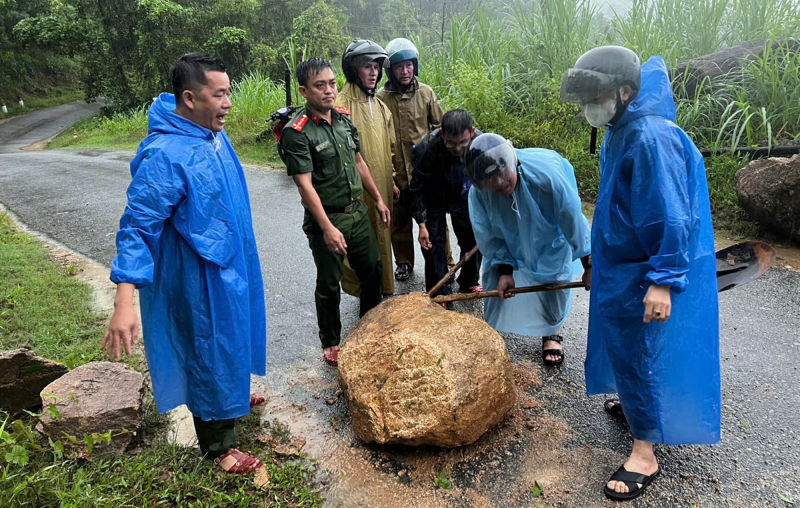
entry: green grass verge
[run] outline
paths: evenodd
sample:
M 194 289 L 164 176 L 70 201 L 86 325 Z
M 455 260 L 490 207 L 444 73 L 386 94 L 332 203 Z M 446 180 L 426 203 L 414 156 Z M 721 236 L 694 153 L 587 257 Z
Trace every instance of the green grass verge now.
M 105 317 L 94 313 L 90 307 L 92 292 L 90 287 L 71 276 L 75 273 L 75 267 L 55 265 L 40 243 L 30 236 L 17 232 L 10 218 L 4 214 L 0 214 L 0 350 L 14 349 L 23 346 L 29 347 L 37 354 L 63 363 L 72 368 L 100 357 L 99 343 L 105 331 Z
M 54 139 L 50 145 L 50 149 L 81 148 L 89 148 L 113 150 L 135 150 L 147 134 L 147 122 L 146 113 L 137 111 L 131 115 L 120 114 L 109 117 L 98 116 L 82 119 Z M 262 132 L 259 127 L 251 131 L 244 130 L 233 125 L 228 132 L 237 154 L 241 161 L 246 164 L 265 165 L 283 168 L 284 166 L 278 155 L 275 141 L 271 134 L 263 141 L 256 141 L 256 137 Z
M 253 412 L 238 424 L 239 446 L 261 457 L 269 477 L 268 487 L 260 488 L 253 483 L 252 478 L 224 473 L 211 462 L 200 459 L 195 449 L 166 443 L 163 433 L 134 456 L 124 455 L 116 459 L 80 460 L 67 460 L 61 457 L 57 445 L 51 444 L 32 428 L 36 421 L 32 418 L 11 422 L 0 413 L 0 507 L 34 507 L 87 508 L 172 506 L 215 507 L 321 507 L 323 499 L 315 489 L 316 464 L 303 455 L 293 460 L 274 458 L 254 437 L 262 432 L 269 433 L 274 424 L 260 425 L 260 412 Z
M 7 115 L 0 112 L 0 121 L 4 119 L 28 113 L 39 110 L 77 101 L 85 97 L 83 90 L 71 89 L 53 89 L 45 95 L 39 96 L 23 96 L 24 108 L 18 105 L 17 97 L 9 98 L 5 100 L 8 111 Z
M 61 455 L 61 444 L 50 441 L 35 430 L 37 418 L 32 415 L 13 421 L 0 411 L 0 507 L 142 507 L 161 506 L 234 507 L 260 506 L 281 507 L 319 507 L 323 498 L 314 490 L 317 465 L 304 457 L 294 461 L 275 457 L 256 437 L 265 432 L 281 442 L 289 441 L 288 429 L 276 422 L 262 424 L 260 412 L 254 412 L 237 422 L 238 447 L 259 455 L 271 479 L 267 489 L 256 488 L 251 479 L 222 473 L 208 461 L 201 460 L 196 449 L 167 444 L 164 414 L 159 416 L 151 396 L 145 398 L 144 416 L 136 437 L 139 454 L 95 461 L 67 460 Z M 16 230 L 7 214 L 0 214 L 0 350 L 29 346 L 36 354 L 64 363 L 71 368 L 101 358 L 99 342 L 105 330 L 106 317 L 93 313 L 90 307 L 92 289 L 74 278 L 75 267 L 55 264 L 37 240 Z M 129 361 L 134 368 L 141 369 L 143 364 L 141 353 Z

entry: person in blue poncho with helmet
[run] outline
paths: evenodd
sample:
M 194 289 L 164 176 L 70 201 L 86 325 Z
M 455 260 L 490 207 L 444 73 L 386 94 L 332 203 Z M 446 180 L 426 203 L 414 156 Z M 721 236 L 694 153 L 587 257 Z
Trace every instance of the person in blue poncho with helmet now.
M 230 83 L 222 61 L 200 53 L 182 56 L 172 71 L 174 95 L 165 93 L 156 99 L 149 111 L 149 132 L 131 163 L 132 180 L 127 191 L 127 203 L 116 239 L 118 253 L 112 263 L 111 280 L 117 284 L 114 313 L 101 346 L 118 362 L 122 346 L 129 356 L 132 344 L 137 342 L 138 320 L 133 305 L 134 290 L 139 289 L 146 356 L 159 412 L 165 412 L 185 403 L 192 414 L 201 452 L 228 473 L 249 474 L 262 465 L 260 459 L 236 449 L 235 420 L 250 412 L 250 406 L 265 402 L 263 396 L 250 393 L 250 374 L 266 375 L 266 316 L 262 275 L 252 223 L 249 197 L 243 169 L 223 129 L 230 106 Z
M 584 269 L 583 279 L 587 287 L 591 276 L 589 224 L 583 214 L 573 169 L 569 162 L 553 151 L 537 148 L 515 150 L 509 141 L 498 135 L 488 133 L 475 137 L 465 155 L 465 172 L 472 184 L 469 196 L 469 213 L 478 247 L 483 256 L 483 280 L 485 287 L 499 290 L 500 298 L 485 301 L 485 319 L 495 330 L 542 338 L 542 358 L 545 365 L 560 365 L 564 359 L 560 329 L 568 314 L 571 304 L 571 290 L 564 290 L 516 295 L 507 292 L 514 287 L 569 282 Z
M 587 121 L 595 128 L 608 128 L 600 157 L 601 177 L 592 230 L 592 274 L 588 347 L 585 369 L 587 394 L 619 393 L 619 399 L 606 400 L 606 410 L 625 416 L 634 437 L 633 452 L 603 489 L 607 497 L 618 500 L 637 498 L 660 472 L 652 445 L 713 444 L 720 440 L 721 393 L 720 382 L 718 306 L 714 241 L 704 161 L 688 135 L 675 124 L 676 108 L 667 69 L 662 57 L 653 57 L 640 67 L 638 56 L 624 47 L 606 46 L 589 50 L 566 73 L 562 82 L 562 99 L 582 104 Z

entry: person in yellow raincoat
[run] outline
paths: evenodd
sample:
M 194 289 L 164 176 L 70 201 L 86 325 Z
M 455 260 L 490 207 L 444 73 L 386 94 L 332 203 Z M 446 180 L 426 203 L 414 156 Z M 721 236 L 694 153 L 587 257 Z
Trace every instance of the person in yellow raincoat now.
M 395 273 L 396 281 L 407 281 L 414 267 L 414 243 L 412 212 L 412 197 L 408 188 L 411 182 L 413 173 L 412 156 L 413 147 L 418 144 L 431 132 L 440 127 L 443 115 L 442 109 L 432 88 L 416 79 L 419 73 L 419 52 L 412 42 L 404 38 L 397 38 L 389 42 L 386 47 L 388 57 L 385 63 L 389 78 L 384 87 L 377 93 L 377 97 L 387 105 L 393 116 L 396 136 L 398 145 L 394 155 L 395 181 L 396 186 L 391 228 L 393 246 L 397 267 Z M 449 239 L 449 228 L 445 228 L 447 265 L 454 266 Z
M 391 112 L 383 102 L 375 97 L 376 88 L 382 77 L 382 72 L 387 53 L 382 47 L 369 40 L 356 40 L 349 45 L 343 54 L 342 63 L 346 81 L 336 101 L 336 105 L 348 108 L 351 114 L 351 119 L 358 130 L 361 143 L 362 155 L 370 170 L 373 179 L 384 201 L 392 213 L 394 178 L 394 172 L 392 159 L 395 148 L 396 135 Z M 381 220 L 376 210 L 374 200 L 365 193 L 360 197 L 368 206 L 370 219 L 377 238 L 378 247 L 383 266 L 382 281 L 382 294 L 393 295 L 395 291 L 392 256 L 391 228 L 381 227 Z M 355 273 L 345 260 L 342 282 L 342 287 L 346 293 L 355 296 L 360 296 L 359 281 Z

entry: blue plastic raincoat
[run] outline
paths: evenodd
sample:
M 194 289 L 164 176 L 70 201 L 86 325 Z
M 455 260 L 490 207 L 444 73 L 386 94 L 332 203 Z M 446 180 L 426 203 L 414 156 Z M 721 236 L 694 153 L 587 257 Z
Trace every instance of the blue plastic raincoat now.
M 590 253 L 590 232 L 587 220 L 583 215 L 573 168 L 569 162 L 552 150 L 534 148 L 516 150 L 519 161 L 517 185 L 511 198 L 472 188 L 469 195 L 469 212 L 479 250 L 483 254 L 482 279 L 487 289 L 496 289 L 499 278 L 498 266 L 504 264 L 513 266 L 516 287 L 571 281 L 575 275 L 583 273 L 579 259 Z M 495 298 L 485 300 L 484 318 L 495 330 L 530 336 L 547 336 L 556 334 L 566 318 L 571 304 L 571 290 L 524 294 L 503 300 Z
M 675 125 L 676 109 L 666 67 L 661 57 L 652 57 L 642 68 L 642 91 L 621 118 L 606 134 L 601 156 L 601 179 L 592 230 L 592 254 L 593 266 L 588 347 L 585 369 L 588 394 L 619 393 L 624 412 L 636 439 L 672 445 L 716 443 L 720 438 L 721 397 L 718 329 L 718 305 L 714 243 L 708 192 L 703 158 L 685 132 Z M 645 293 L 651 284 L 671 285 L 672 313 L 667 323 L 643 323 Z
M 141 144 L 131 164 L 132 181 L 127 192 L 128 200 L 116 239 L 118 253 L 112 264 L 111 280 L 116 283 L 133 283 L 139 289 L 145 350 L 159 412 L 165 412 L 185 403 L 193 415 L 204 420 L 237 418 L 249 412 L 250 374 L 266 375 L 266 317 L 262 275 L 253 231 L 248 193 L 243 170 L 225 133 L 214 133 L 174 113 L 175 103 L 173 94 L 162 94 L 149 110 L 149 134 Z

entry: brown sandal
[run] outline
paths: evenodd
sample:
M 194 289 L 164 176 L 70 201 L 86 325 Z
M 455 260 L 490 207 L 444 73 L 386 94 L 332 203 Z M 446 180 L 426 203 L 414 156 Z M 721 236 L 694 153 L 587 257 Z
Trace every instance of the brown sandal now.
M 234 474 L 246 475 L 251 473 L 262 466 L 262 462 L 256 457 L 247 453 L 231 448 L 228 452 L 214 459 L 214 463 L 227 472 Z M 229 457 L 236 461 L 227 469 L 222 465 L 222 462 Z
M 329 353 L 323 353 L 325 362 L 329 365 L 333 367 L 338 367 L 338 356 L 340 349 L 335 345 L 333 350 Z

